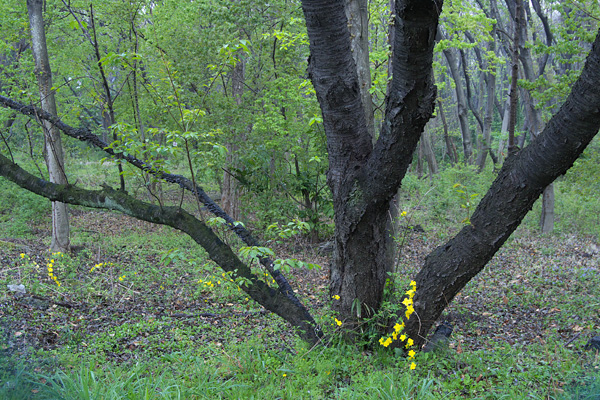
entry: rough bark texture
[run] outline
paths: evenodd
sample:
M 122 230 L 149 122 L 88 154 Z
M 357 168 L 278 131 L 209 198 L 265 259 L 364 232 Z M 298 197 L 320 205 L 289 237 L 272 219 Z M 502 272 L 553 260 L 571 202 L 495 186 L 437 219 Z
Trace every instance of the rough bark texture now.
M 71 185 L 58 185 L 40 179 L 30 174 L 0 154 L 0 174 L 25 189 L 54 201 L 95 208 L 114 210 L 141 220 L 170 226 L 187 234 L 208 252 L 210 258 L 214 261 L 226 272 L 232 272 L 235 277 L 240 277 L 250 280 L 250 284 L 240 286 L 246 293 L 265 308 L 277 314 L 299 330 L 299 335 L 310 343 L 317 343 L 321 334 L 313 319 L 304 307 L 281 291 L 271 287 L 253 273 L 213 231 L 201 221 L 179 207 L 161 207 L 140 201 L 122 191 L 114 190 L 108 187 L 98 191 L 85 190 Z
M 449 242 L 433 251 L 426 259 L 425 264 L 416 277 L 417 291 L 415 298 L 415 316 L 410 319 L 406 327 L 408 335 L 414 339 L 417 345 L 423 345 L 427 333 L 446 307 L 467 282 L 477 275 L 516 228 L 547 186 L 567 171 L 600 129 L 600 93 L 597 89 L 597 83 L 600 79 L 600 35 L 598 35 L 579 79 L 574 86 L 571 93 L 559 111 L 552 118 L 543 131 L 529 146 L 508 158 L 490 189 L 480 203 L 471 218 L 471 225 L 465 227 Z
M 57 109 L 53 90 L 52 77 L 46 43 L 46 39 L 42 12 L 43 0 L 27 0 L 32 42 L 32 47 L 35 64 L 35 72 L 38 82 L 42 109 L 53 115 L 57 115 Z M 45 138 L 45 153 L 50 182 L 66 184 L 67 180 L 64 168 L 64 158 L 60 132 L 49 122 L 42 122 Z M 60 202 L 52 201 L 52 230 L 51 251 L 66 252 L 70 251 L 70 235 L 68 209 L 66 204 Z
M 302 3 L 306 19 L 311 51 L 309 70 L 322 110 L 328 143 L 329 161 L 328 183 L 333 193 L 336 229 L 335 249 L 331 269 L 331 294 L 340 296 L 341 300 L 335 302 L 334 307 L 348 322 L 379 308 L 385 283 L 392 266 L 389 248 L 391 240 L 388 214 L 390 203 L 404 176 L 425 124 L 431 117 L 435 92 L 431 77 L 432 51 L 440 8 L 432 1 L 397 1 L 395 7 L 393 76 L 390 86 L 385 118 L 378 141 L 372 146 L 360 94 L 360 85 L 352 53 L 343 1 L 306 0 Z

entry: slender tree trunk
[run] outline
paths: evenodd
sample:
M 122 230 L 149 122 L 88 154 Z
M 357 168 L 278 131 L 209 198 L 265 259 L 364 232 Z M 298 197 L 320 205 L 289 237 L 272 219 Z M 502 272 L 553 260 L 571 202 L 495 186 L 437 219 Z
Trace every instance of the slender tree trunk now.
M 438 173 L 438 167 L 434 152 L 432 148 L 431 142 L 431 138 L 429 133 L 426 129 L 422 134 L 420 143 L 421 143 L 423 155 L 427 162 L 430 177 L 432 177 Z
M 502 160 L 508 155 L 505 153 L 506 147 L 505 137 L 508 133 L 509 122 L 510 118 L 510 112 L 511 86 L 509 86 L 509 90 L 505 105 L 504 110 L 501 129 L 501 137 L 498 144 L 497 159 Z
M 464 88 L 458 65 L 458 59 L 453 49 L 445 49 L 443 52 L 448 64 L 452 78 L 455 84 L 455 90 L 457 102 L 457 109 L 460 128 L 463 142 L 464 160 L 465 164 L 470 164 L 472 161 L 473 148 L 467 113 L 468 109 L 467 99 L 465 95 Z
M 104 92 L 105 102 L 103 106 L 103 117 L 106 119 L 103 125 L 108 125 L 108 128 L 116 123 L 116 119 L 114 109 L 114 100 L 111 93 L 110 87 L 101 59 L 94 16 L 93 5 L 90 3 L 90 13 L 93 37 L 92 43 L 95 51 L 96 61 L 102 80 L 102 84 Z M 117 166 L 119 174 L 120 188 L 123 192 L 126 190 L 123 170 L 121 161 L 117 159 Z M 118 141 L 117 133 L 113 131 L 113 140 Z
M 240 187 L 236 178 L 232 176 L 231 172 L 226 170 L 223 175 L 222 188 L 222 204 L 223 210 L 235 220 L 239 220 L 241 207 L 240 200 Z M 237 62 L 232 73 L 232 94 L 238 107 L 242 104 L 242 100 L 244 80 L 244 70 L 245 68 L 244 61 L 240 59 Z M 226 146 L 228 151 L 226 157 L 226 169 L 234 168 L 238 165 L 237 160 L 239 148 L 238 142 L 242 140 L 243 132 L 235 132 L 234 137 Z
M 449 155 L 451 165 L 457 164 L 458 158 L 456 147 L 449 135 L 448 126 L 443 109 L 443 106 L 439 98 L 437 102 L 438 106 L 437 108 L 442 122 L 447 154 Z
M 477 161 L 478 169 L 480 172 L 484 170 L 487 154 L 489 153 L 495 166 L 497 160 L 491 150 L 491 130 L 493 119 L 496 80 L 495 77 L 495 71 L 485 72 L 485 78 L 487 97 L 485 107 L 485 111 L 482 138 L 482 148 L 478 155 Z M 495 51 L 495 42 L 490 42 L 490 51 Z
M 515 0 L 517 5 L 516 6 L 514 26 L 515 26 L 514 33 L 512 53 L 511 76 L 510 103 L 510 107 L 508 131 L 508 151 L 509 155 L 517 152 L 518 150 L 515 140 L 515 131 L 517 111 L 518 101 L 518 91 L 517 87 L 518 77 L 519 48 L 518 44 L 520 39 L 519 36 L 520 31 L 519 27 L 521 16 L 522 0 Z
M 37 77 L 41 100 L 41 109 L 55 116 L 58 114 L 53 90 L 52 77 L 46 43 L 42 11 L 43 5 L 43 0 L 28 0 L 27 4 L 29 16 L 32 41 L 32 47 L 35 64 L 35 73 Z M 51 183 L 66 184 L 67 179 L 64 167 L 64 158 L 60 132 L 51 123 L 44 121 L 43 126 L 45 136 L 46 162 Z M 52 232 L 51 251 L 69 252 L 70 248 L 70 236 L 69 221 L 67 205 L 64 203 L 52 201 Z
M 358 75 L 360 91 L 368 132 L 375 141 L 375 134 L 374 117 L 372 97 L 370 92 L 371 84 L 371 76 L 369 54 L 369 32 L 368 21 L 369 17 L 367 0 L 346 0 L 346 13 L 351 41 L 351 45 Z
M 514 2 L 515 10 L 515 29 L 516 35 L 515 40 L 519 48 L 518 55 L 520 61 L 523 68 L 523 74 L 525 79 L 530 82 L 534 82 L 537 77 L 534 71 L 532 55 L 530 49 L 526 45 L 528 34 L 525 18 L 522 0 L 509 0 L 509 2 Z M 540 218 L 540 226 L 542 233 L 548 233 L 552 231 L 554 226 L 554 187 L 551 183 L 543 192 L 542 211 Z M 538 136 L 544 127 L 540 110 L 536 107 L 534 98 L 528 90 L 524 97 L 525 103 L 525 110 L 529 120 L 529 129 L 532 139 Z M 547 40 L 552 40 L 551 33 L 549 37 L 547 32 Z M 540 69 L 540 73 L 543 73 L 544 69 Z M 541 15 L 541 8 L 538 13 Z

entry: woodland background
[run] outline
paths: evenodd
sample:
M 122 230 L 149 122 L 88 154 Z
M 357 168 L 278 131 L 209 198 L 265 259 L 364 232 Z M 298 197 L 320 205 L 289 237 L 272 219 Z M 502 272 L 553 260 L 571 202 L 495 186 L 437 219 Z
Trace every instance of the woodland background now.
M 50 253 L 50 203 L 0 178 L 0 279 L 5 285 L 24 284 L 27 293 L 2 288 L 0 309 L 3 365 L 0 369 L 0 392 L 8 398 L 99 398 L 240 398 L 256 392 L 258 398 L 491 398 L 529 396 L 536 398 L 590 398 L 600 392 L 598 356 L 582 347 L 598 330 L 600 145 L 596 138 L 570 171 L 549 188 L 508 244 L 446 310 L 444 317 L 456 327 L 448 348 L 418 356 L 415 371 L 400 353 L 345 342 L 340 337 L 327 288 L 330 239 L 334 235 L 332 197 L 326 182 L 328 155 L 320 108 L 306 70 L 310 50 L 302 10 L 297 1 L 174 1 L 86 2 L 53 0 L 45 2 L 44 25 L 59 118 L 69 125 L 89 129 L 116 151 L 123 151 L 170 172 L 187 175 L 205 189 L 231 217 L 253 229 L 282 262 L 303 302 L 310 304 L 331 341 L 324 348 L 308 349 L 281 320 L 267 313 L 237 288 L 192 241 L 171 230 L 111 213 L 71 207 L 71 252 Z M 464 226 L 509 152 L 510 89 L 514 62 L 514 1 L 445 1 L 435 51 L 436 112 L 426 127 L 397 199 L 396 272 L 407 280 L 426 254 Z M 561 105 L 579 74 L 598 29 L 599 5 L 596 1 L 539 1 L 523 2 L 525 17 L 519 49 L 515 145 L 523 149 Z M 65 172 L 70 183 L 92 188 L 105 182 L 155 205 L 185 205 L 216 230 L 226 243 L 240 250 L 244 246 L 188 194 L 100 153 L 83 142 L 64 137 Z M 0 7 L 0 94 L 25 104 L 39 104 L 27 9 L 20 1 L 2 0 Z M 382 121 L 389 78 L 389 2 L 368 1 L 370 89 L 375 137 Z M 1 152 L 46 180 L 44 137 L 39 121 L 0 107 Z

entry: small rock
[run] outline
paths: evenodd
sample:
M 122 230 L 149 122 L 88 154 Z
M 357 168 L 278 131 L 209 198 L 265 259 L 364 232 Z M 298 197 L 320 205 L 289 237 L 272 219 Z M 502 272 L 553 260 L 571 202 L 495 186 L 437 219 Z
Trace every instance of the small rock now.
M 26 293 L 25 286 L 22 284 L 15 285 L 9 284 L 7 286 L 10 291 L 16 292 L 20 294 L 24 294 Z
M 596 337 L 592 337 L 585 346 L 584 349 L 587 350 L 595 350 L 600 351 L 600 336 L 594 336 Z
M 334 249 L 334 242 L 332 241 L 327 241 L 329 242 L 325 242 L 319 245 L 319 252 L 322 253 L 332 253 Z
M 423 347 L 423 352 L 429 352 L 437 350 L 448 346 L 449 338 L 453 332 L 453 328 L 451 324 L 445 321 L 436 328 L 435 332 L 432 336 L 427 344 Z

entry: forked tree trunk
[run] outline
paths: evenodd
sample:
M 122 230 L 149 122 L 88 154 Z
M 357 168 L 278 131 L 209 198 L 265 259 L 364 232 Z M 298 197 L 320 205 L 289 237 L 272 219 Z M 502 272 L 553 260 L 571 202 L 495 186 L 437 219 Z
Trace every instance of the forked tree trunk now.
M 37 77 L 41 101 L 41 109 L 53 115 L 57 115 L 56 103 L 53 90 L 52 77 L 46 43 L 42 10 L 44 0 L 27 0 L 32 42 L 32 47 L 35 64 L 35 73 Z M 50 182 L 61 184 L 66 184 L 67 180 L 64 167 L 64 158 L 60 132 L 55 126 L 45 120 L 42 124 L 45 136 L 45 153 Z M 51 251 L 69 252 L 70 248 L 70 236 L 69 221 L 67 205 L 64 203 L 52 201 L 52 232 Z
M 435 90 L 432 80 L 432 53 L 439 10 L 433 1 L 398 1 L 395 8 L 394 43 L 393 78 L 389 88 L 386 116 L 378 140 L 372 145 L 360 95 L 360 85 L 352 53 L 343 0 L 303 1 L 311 49 L 309 72 L 322 109 L 328 142 L 329 162 L 328 183 L 332 191 L 336 226 L 334 255 L 332 260 L 330 293 L 342 297 L 334 303 L 334 308 L 350 327 L 361 317 L 370 315 L 380 307 L 384 287 L 392 267 L 389 208 L 392 200 L 407 170 L 425 124 L 432 115 Z

